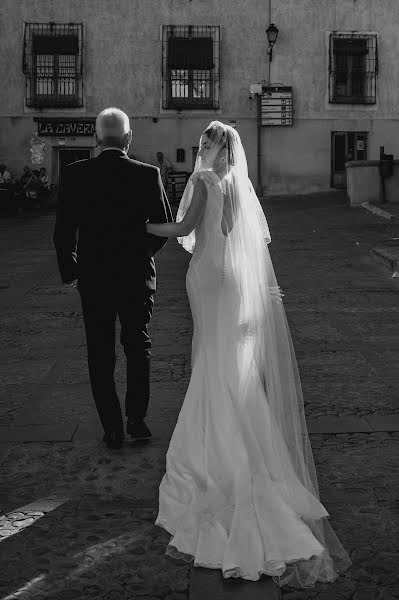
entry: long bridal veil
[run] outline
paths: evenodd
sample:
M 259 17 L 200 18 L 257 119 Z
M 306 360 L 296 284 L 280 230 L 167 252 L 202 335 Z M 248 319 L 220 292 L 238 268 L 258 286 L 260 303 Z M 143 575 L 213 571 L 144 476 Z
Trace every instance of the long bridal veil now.
M 250 367 L 240 372 L 238 397 L 249 397 L 254 376 L 262 382 L 266 406 L 269 413 L 270 431 L 260 431 L 248 426 L 243 414 L 244 439 L 247 435 L 248 448 L 254 448 L 254 436 L 259 440 L 258 447 L 264 446 L 261 438 L 267 439 L 267 470 L 282 499 L 306 524 L 324 549 L 320 554 L 286 564 L 285 572 L 273 578 L 277 584 L 298 587 L 311 587 L 317 582 L 331 582 L 352 563 L 328 521 L 329 514 L 320 502 L 316 472 L 305 417 L 301 385 L 293 346 L 279 287 L 275 275 L 268 248 L 271 238 L 267 221 L 249 177 L 245 153 L 238 132 L 233 128 L 216 121 L 210 124 L 201 139 L 201 146 L 206 138 L 208 148 L 197 157 L 195 168 L 181 200 L 176 221 L 181 221 L 189 208 L 197 176 L 208 171 L 220 171 L 219 164 L 226 164 L 225 174 L 220 180 L 223 196 L 223 214 L 221 226 L 226 235 L 225 255 L 229 257 L 230 273 L 240 290 L 239 326 L 246 341 L 244 361 Z M 189 252 L 193 252 L 196 241 L 195 229 L 190 235 L 177 240 Z

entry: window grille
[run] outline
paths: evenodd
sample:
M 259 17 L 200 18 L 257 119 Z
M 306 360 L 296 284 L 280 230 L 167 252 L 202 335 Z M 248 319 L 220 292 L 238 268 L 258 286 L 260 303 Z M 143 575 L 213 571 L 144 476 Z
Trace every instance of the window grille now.
M 357 104 L 374 104 L 376 100 L 376 79 L 378 71 L 378 56 L 376 35 L 355 33 L 340 34 L 332 33 L 330 37 L 329 60 L 329 72 L 330 76 L 329 89 L 330 102 L 334 103 Z
M 76 23 L 26 23 L 24 37 L 23 68 L 26 78 L 26 105 L 30 107 L 49 108 L 79 107 L 83 105 L 82 57 L 83 25 Z
M 182 109 L 214 109 L 219 107 L 220 38 L 220 28 L 216 26 L 171 26 L 163 26 L 162 35 L 162 70 L 163 92 L 163 108 Z

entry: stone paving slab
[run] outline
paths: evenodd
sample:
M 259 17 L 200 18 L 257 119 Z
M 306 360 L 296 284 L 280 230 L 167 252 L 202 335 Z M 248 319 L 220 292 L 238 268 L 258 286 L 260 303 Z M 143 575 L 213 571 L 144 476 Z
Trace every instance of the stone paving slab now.
M 7 383 L 3 381 L 0 381 L 0 426 L 7 426 L 12 424 L 19 413 L 29 401 L 30 396 L 32 392 L 32 387 L 31 383 L 22 382 L 19 384 Z
M 370 425 L 374 431 L 383 431 L 387 432 L 394 431 L 399 431 L 399 415 L 368 415 L 364 417 Z
M 282 597 L 282 591 L 276 586 L 271 578 L 265 576 L 258 582 L 247 581 L 240 579 L 224 579 L 219 570 L 205 569 L 200 569 L 192 567 L 190 573 L 190 580 L 192 591 L 190 591 L 189 600 L 203 600 L 210 597 L 214 600 L 265 600 L 265 598 L 272 600 L 280 600 Z
M 17 263 L 13 265 L 8 259 L 8 268 L 10 269 L 7 275 L 7 280 L 6 285 L 2 291 L 0 298 L 0 308 L 11 307 L 16 307 L 24 302 L 24 296 L 30 292 L 37 283 L 38 280 L 43 281 L 54 278 L 54 269 L 56 265 L 53 258 L 47 253 L 43 257 L 39 270 L 36 266 L 26 267 L 16 266 Z M 30 260 L 29 256 L 26 256 L 26 262 Z
M 0 363 L 0 381 L 7 382 L 7 384 L 12 384 L 21 385 L 29 382 L 32 386 L 41 381 L 54 365 L 55 361 L 53 357 L 38 360 L 33 357 L 28 359 L 25 357 L 20 357 L 16 358 L 12 357 L 7 360 Z
M 0 465 L 2 461 L 6 457 L 12 446 L 12 443 L 8 443 L 1 441 L 0 444 Z
M 376 357 L 375 363 L 376 369 L 378 372 L 378 374 L 386 380 L 397 386 L 399 382 L 399 372 L 395 366 L 399 363 L 394 361 L 399 360 L 399 350 L 393 346 L 391 349 L 388 342 L 384 349 L 380 349 L 378 353 L 378 360 Z
M 0 427 L 0 442 L 29 442 L 44 441 L 48 442 L 67 441 L 71 441 L 77 428 L 77 423 L 66 423 L 61 425 L 49 424 L 51 425 L 26 425 L 10 427 Z
M 309 433 L 333 433 L 372 432 L 373 430 L 372 426 L 365 418 L 336 417 L 330 416 L 328 417 L 320 417 L 317 419 L 311 419 L 307 420 L 307 425 Z
M 14 350 L 19 355 L 23 354 L 26 356 L 43 350 L 55 352 L 59 345 L 59 340 L 65 330 L 69 331 L 72 335 L 65 340 L 64 347 L 76 348 L 76 335 L 82 338 L 84 334 L 80 315 L 77 311 L 65 310 L 44 311 L 38 308 L 30 311 L 17 311 L 10 308 L 1 312 L 4 323 L 0 332 L 0 347 L 5 348 L 10 353 Z M 43 322 L 47 323 L 45 331 L 43 329 Z M 26 343 L 29 335 L 29 344 Z
M 363 380 L 376 375 L 376 372 L 372 364 L 367 361 L 361 352 L 352 349 L 350 352 L 314 352 L 305 356 L 297 355 L 298 366 L 301 372 L 301 378 L 305 380 L 309 374 L 313 377 L 315 371 L 320 378 L 327 377 L 333 380 L 340 378 L 349 378 L 357 380 Z
M 305 412 L 308 419 L 331 416 L 336 418 L 347 417 L 357 418 L 373 414 L 394 414 L 399 412 L 399 399 L 397 391 L 398 387 L 389 379 L 385 379 L 379 376 L 360 380 L 334 379 L 326 377 L 320 378 L 316 372 L 314 375 L 302 380 L 302 386 L 305 403 Z
M 174 420 L 160 420 L 160 418 L 147 418 L 146 422 L 152 434 L 151 441 L 167 443 L 165 440 L 169 440 L 175 427 L 178 414 Z M 101 439 L 103 432 L 102 427 L 97 418 L 88 424 L 76 423 L 76 428 L 72 437 L 73 441 L 89 441 Z M 125 441 L 125 445 L 132 443 L 130 436 L 126 435 Z
M 14 426 L 34 425 L 61 425 L 67 422 L 74 422 L 75 426 L 79 423 L 86 423 L 94 420 L 98 420 L 94 402 L 91 395 L 90 385 L 86 383 L 71 385 L 56 385 L 38 386 L 35 391 L 37 397 L 35 402 L 25 404 L 22 410 L 20 410 L 13 423 Z
M 375 312 L 372 318 L 368 319 L 358 315 L 345 313 L 340 315 L 340 324 L 343 331 L 350 331 L 351 335 L 355 336 L 359 343 L 365 342 L 370 345 L 371 343 L 379 345 L 383 348 L 390 348 L 393 343 L 397 342 L 397 333 L 396 328 L 392 327 L 392 322 L 386 319 L 386 314 L 379 312 Z M 396 303 L 399 304 L 399 293 L 396 297 Z

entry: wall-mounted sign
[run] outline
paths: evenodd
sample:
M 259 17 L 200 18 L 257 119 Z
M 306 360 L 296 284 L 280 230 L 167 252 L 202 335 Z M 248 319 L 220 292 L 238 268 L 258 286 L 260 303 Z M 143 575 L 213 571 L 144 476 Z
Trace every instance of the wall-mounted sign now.
M 30 139 L 30 148 L 29 148 L 31 156 L 31 164 L 36 164 L 36 165 L 44 163 L 44 159 L 45 141 L 43 138 L 39 137 L 37 133 L 34 133 Z
M 38 118 L 38 117 L 33 120 L 38 123 L 38 134 L 41 136 L 56 136 L 60 137 L 69 136 L 93 136 L 95 132 L 95 119 L 74 119 L 56 118 L 52 119 L 48 118 Z
M 263 88 L 261 98 L 261 122 L 262 126 L 291 126 L 293 123 L 293 107 L 292 86 L 268 86 Z
M 363 151 L 365 147 L 364 142 L 364 140 L 357 140 L 356 143 L 356 149 L 359 151 Z

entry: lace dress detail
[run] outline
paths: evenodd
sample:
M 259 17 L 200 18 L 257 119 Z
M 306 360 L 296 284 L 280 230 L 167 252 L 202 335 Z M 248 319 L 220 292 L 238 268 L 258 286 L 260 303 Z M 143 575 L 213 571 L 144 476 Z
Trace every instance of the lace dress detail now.
M 222 278 L 221 280 L 222 286 L 224 285 L 226 277 L 226 248 L 227 244 L 226 243 L 226 239 L 224 240 L 223 253 L 222 272 Z

